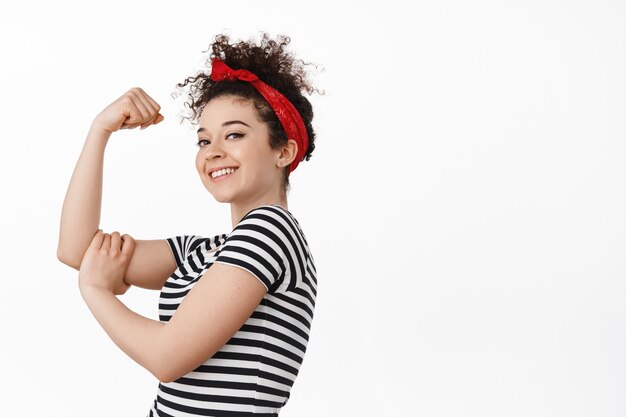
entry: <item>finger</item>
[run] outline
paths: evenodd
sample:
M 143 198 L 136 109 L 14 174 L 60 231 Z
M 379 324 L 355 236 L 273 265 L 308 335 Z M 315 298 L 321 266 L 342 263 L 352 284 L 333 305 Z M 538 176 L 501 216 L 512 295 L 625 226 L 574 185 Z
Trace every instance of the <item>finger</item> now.
M 152 106 L 152 108 L 158 113 L 162 107 L 154 100 L 144 91 L 140 89 L 146 99 L 147 100 L 149 101 Z
M 152 116 L 156 116 L 159 112 L 161 110 L 161 106 L 157 103 L 146 93 L 141 89 L 138 90 L 138 91 L 142 100 L 142 101 L 150 111 Z
M 89 247 L 89 249 L 93 249 L 97 250 L 101 247 L 104 235 L 102 231 L 98 230 L 94 236 Z
M 142 96 L 142 94 L 139 88 L 136 87 L 129 90 L 128 94 L 132 97 L 133 101 L 137 107 L 141 111 L 142 117 L 142 122 L 151 117 L 151 106 Z
M 150 112 L 150 116 L 149 120 L 144 120 L 141 126 L 141 130 L 145 128 L 152 124 L 156 124 L 156 119 L 158 118 L 161 107 L 144 92 L 141 89 L 141 94 L 140 96 L 142 101 L 147 107 Z
M 144 129 L 151 125 L 157 124 L 156 123 L 156 119 L 161 115 L 159 114 L 155 114 L 151 119 L 146 122 L 142 124 L 140 129 Z
M 163 121 L 164 120 L 164 116 L 159 113 L 156 118 L 154 123 L 155 125 Z
M 135 240 L 129 235 L 125 234 L 122 236 L 123 242 L 121 250 L 121 251 L 124 255 L 128 255 L 130 257 L 134 251 L 135 245 Z
M 123 114 L 126 118 L 123 123 L 121 129 L 131 129 L 141 124 L 143 120 L 143 117 L 141 112 L 133 98 L 130 94 L 123 97 L 126 107 Z
M 111 239 L 111 251 L 114 252 L 120 252 L 122 242 L 121 240 L 120 233 L 116 231 L 115 231 L 110 235 Z
M 109 250 L 111 246 L 111 240 L 110 235 L 105 233 L 103 239 L 101 249 Z
M 145 98 L 151 105 L 154 110 L 155 116 L 153 120 L 152 119 L 152 124 L 156 124 L 163 120 L 163 116 L 159 114 L 161 107 L 155 100 L 142 90 L 142 92 Z M 160 116 L 160 121 L 159 119 Z
M 160 108 L 157 104 L 158 109 L 156 109 L 150 100 L 148 100 L 147 94 L 140 88 L 136 87 L 131 90 L 133 94 L 138 106 L 142 109 L 143 118 L 140 123 L 141 125 L 141 130 L 153 123 L 157 116 L 158 112 Z
M 146 118 L 145 114 L 146 110 L 142 108 L 143 105 L 135 98 L 133 96 L 132 92 L 129 91 L 124 98 L 125 98 L 128 108 L 127 117 L 123 124 L 122 128 L 127 129 L 132 129 L 140 125 L 144 122 Z
M 142 113 L 144 115 L 144 119 L 142 121 L 142 125 L 149 121 L 153 120 L 158 112 L 158 111 L 153 108 L 152 105 L 142 94 L 136 93 L 135 99 L 141 104 L 143 110 Z

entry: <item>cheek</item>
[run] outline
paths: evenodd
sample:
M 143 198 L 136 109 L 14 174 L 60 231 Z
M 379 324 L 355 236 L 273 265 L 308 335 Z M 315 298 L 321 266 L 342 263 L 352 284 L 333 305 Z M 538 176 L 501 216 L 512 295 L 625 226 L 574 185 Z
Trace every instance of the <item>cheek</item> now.
M 203 160 L 199 151 L 197 155 L 196 154 L 195 162 L 196 168 L 198 172 L 203 172 L 204 167 Z

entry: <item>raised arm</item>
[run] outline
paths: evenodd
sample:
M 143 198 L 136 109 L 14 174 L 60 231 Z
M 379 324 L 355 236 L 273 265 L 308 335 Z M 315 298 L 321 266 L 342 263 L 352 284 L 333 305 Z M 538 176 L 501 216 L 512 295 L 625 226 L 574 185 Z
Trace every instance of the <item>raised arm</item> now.
M 153 100 L 140 88 L 133 88 L 108 106 L 95 118 L 91 126 L 78 161 L 70 181 L 63 205 L 61 217 L 57 256 L 60 261 L 78 270 L 83 257 L 99 226 L 101 211 L 103 166 L 105 148 L 112 133 L 121 129 L 131 129 L 141 126 L 142 129 L 150 125 L 160 123 L 164 118 L 159 112 L 160 106 Z
M 101 211 L 103 167 L 104 152 L 109 138 L 111 134 L 92 124 L 72 176 L 64 201 L 62 210 L 57 255 L 60 261 L 76 269 L 79 267 L 84 254 L 99 227 Z

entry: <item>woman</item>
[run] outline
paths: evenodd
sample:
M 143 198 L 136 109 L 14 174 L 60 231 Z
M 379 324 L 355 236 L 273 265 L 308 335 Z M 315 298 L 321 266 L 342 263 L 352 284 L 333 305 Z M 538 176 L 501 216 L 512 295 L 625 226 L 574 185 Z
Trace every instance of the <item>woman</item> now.
M 148 416 L 230 416 L 251 415 L 276 416 L 286 401 L 305 354 L 316 298 L 316 269 L 305 237 L 295 217 L 288 210 L 287 195 L 290 173 L 313 152 L 315 135 L 311 125 L 312 108 L 302 91 L 311 92 L 302 66 L 285 49 L 290 40 L 283 36 L 274 41 L 265 34 L 258 45 L 251 41 L 231 44 L 227 36 L 218 35 L 211 47 L 211 73 L 189 77 L 177 87 L 189 87 L 191 122 L 199 125 L 196 167 L 203 184 L 217 201 L 230 204 L 233 231 L 208 238 L 189 234 L 161 240 L 134 240 L 130 235 L 98 231 L 101 204 L 103 154 L 110 135 L 115 131 L 159 124 L 164 118 L 157 103 L 141 89 L 135 87 L 104 109 L 94 120 L 69 185 L 62 212 L 58 256 L 61 261 L 79 270 L 79 287 L 82 296 L 97 321 L 122 350 L 161 381 Z M 161 290 L 158 322 L 130 311 L 115 295 L 123 294 L 130 285 Z

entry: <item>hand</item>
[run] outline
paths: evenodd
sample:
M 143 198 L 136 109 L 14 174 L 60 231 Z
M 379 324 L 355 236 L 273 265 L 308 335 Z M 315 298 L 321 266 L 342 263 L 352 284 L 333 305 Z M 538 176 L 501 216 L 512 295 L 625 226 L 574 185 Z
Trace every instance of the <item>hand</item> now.
M 134 251 L 135 245 L 135 241 L 131 236 L 127 235 L 120 236 L 119 232 L 114 232 L 110 235 L 98 230 L 95 235 L 83 258 L 80 268 L 79 275 L 79 287 L 82 289 L 88 286 L 92 286 L 106 289 L 116 295 L 124 294 L 130 286 L 123 279 Z
M 94 119 L 93 124 L 110 133 L 123 129 L 132 129 L 139 126 L 143 129 L 153 124 L 157 124 L 164 120 L 164 116 L 159 113 L 161 107 L 139 87 L 134 87 L 108 106 Z

